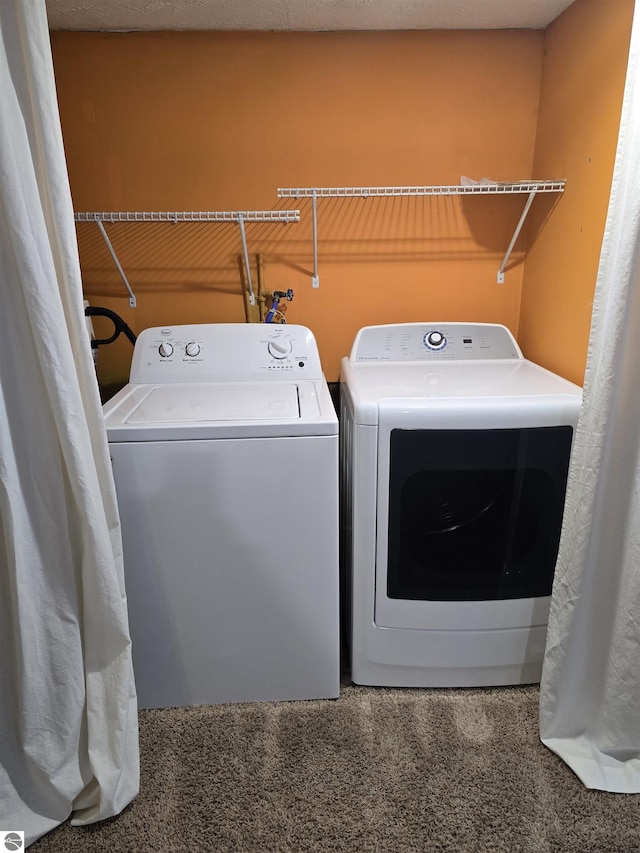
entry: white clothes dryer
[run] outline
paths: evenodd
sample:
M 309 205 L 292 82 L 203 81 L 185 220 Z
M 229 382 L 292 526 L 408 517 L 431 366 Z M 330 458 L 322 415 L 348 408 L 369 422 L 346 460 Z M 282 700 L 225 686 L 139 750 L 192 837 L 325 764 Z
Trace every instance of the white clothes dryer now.
M 333 698 L 339 695 L 338 510 L 338 421 L 322 370 L 314 337 L 308 329 L 294 325 L 211 324 L 151 328 L 142 332 L 136 341 L 129 384 L 104 405 L 104 413 L 122 526 L 125 574 L 135 675 L 140 708 L 152 708 L 233 702 Z
M 359 331 L 349 357 L 341 361 L 341 529 L 352 677 L 354 683 L 387 686 L 471 686 L 534 683 L 540 679 L 552 582 L 558 550 L 572 438 L 581 405 L 581 388 L 524 358 L 514 338 L 503 325 L 459 323 L 418 323 L 367 327 Z

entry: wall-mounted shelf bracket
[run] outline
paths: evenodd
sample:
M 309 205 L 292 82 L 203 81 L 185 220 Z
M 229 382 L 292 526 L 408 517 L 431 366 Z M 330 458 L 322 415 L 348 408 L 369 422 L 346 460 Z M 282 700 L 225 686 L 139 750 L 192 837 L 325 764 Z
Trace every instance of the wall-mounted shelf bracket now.
M 549 181 L 497 182 L 483 180 L 479 182 L 470 181 L 457 185 L 391 186 L 363 187 L 332 187 L 316 188 L 302 187 L 278 188 L 277 193 L 279 198 L 311 198 L 313 223 L 313 265 L 312 286 L 319 287 L 317 239 L 317 199 L 322 198 L 365 198 L 411 196 L 493 195 L 512 194 L 529 194 L 524 210 L 497 275 L 497 283 L 503 283 L 505 268 L 536 193 L 560 193 L 564 191 L 565 180 Z
M 497 284 L 504 284 L 504 275 L 506 266 L 526 218 L 532 203 L 536 195 L 537 191 L 535 189 L 530 192 L 521 216 L 515 230 L 501 265 L 497 274 Z
M 265 211 L 245 211 L 137 212 L 81 212 L 73 214 L 76 222 L 96 222 L 114 262 L 129 294 L 129 305 L 136 308 L 136 298 L 129 283 L 112 244 L 103 225 L 104 222 L 168 222 L 172 223 L 185 222 L 235 222 L 239 225 L 249 293 L 250 304 L 255 306 L 255 297 L 253 292 L 245 228 L 245 222 L 278 222 L 285 223 L 298 222 L 300 218 L 300 210 L 269 210 Z
M 129 283 L 125 273 L 120 263 L 116 253 L 103 225 L 102 221 L 99 218 L 96 223 L 121 277 L 129 294 L 129 305 L 133 308 L 137 307 L 137 303 L 136 298 Z
M 314 191 L 312 195 L 312 222 L 313 244 L 313 263 L 312 286 L 314 288 L 319 288 L 318 259 L 317 236 L 317 193 Z
M 249 295 L 249 303 L 251 306 L 255 306 L 256 302 L 252 284 L 250 265 L 244 223 L 244 218 L 242 213 L 239 213 L 237 219 L 240 231 L 245 267 L 245 272 L 247 279 L 247 283 Z

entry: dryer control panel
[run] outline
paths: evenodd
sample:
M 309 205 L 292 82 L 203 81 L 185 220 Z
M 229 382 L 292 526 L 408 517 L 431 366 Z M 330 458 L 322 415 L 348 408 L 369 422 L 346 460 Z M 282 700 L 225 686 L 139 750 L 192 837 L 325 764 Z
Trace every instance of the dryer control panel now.
M 472 360 L 486 360 L 523 359 L 522 353 L 511 332 L 504 326 L 496 324 L 435 323 L 418 323 L 396 324 L 364 327 L 357 334 L 349 358 L 350 362 L 369 362 L 373 363 Z
M 217 382 L 293 378 L 313 380 L 323 378 L 317 344 L 311 331 L 306 327 L 294 325 L 222 323 L 218 324 L 195 324 L 148 328 L 139 333 L 135 346 L 130 375 L 130 383 L 137 384 L 192 382 Z

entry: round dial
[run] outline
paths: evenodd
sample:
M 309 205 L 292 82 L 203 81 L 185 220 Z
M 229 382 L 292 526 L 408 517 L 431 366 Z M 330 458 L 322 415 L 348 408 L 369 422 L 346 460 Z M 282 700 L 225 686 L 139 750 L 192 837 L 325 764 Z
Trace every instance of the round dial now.
M 283 359 L 287 357 L 291 351 L 291 343 L 288 339 L 279 338 L 268 341 L 267 347 L 269 354 L 275 358 L 279 359 Z
M 167 341 L 163 341 L 159 346 L 159 352 L 162 357 L 170 357 L 173 353 L 174 348 L 172 344 Z
M 199 343 L 193 341 L 186 344 L 185 351 L 186 355 L 190 357 L 196 357 L 200 352 L 201 348 Z
M 427 346 L 432 349 L 439 349 L 443 348 L 446 343 L 446 339 L 444 335 L 440 332 L 435 330 L 428 333 L 425 337 L 424 341 Z

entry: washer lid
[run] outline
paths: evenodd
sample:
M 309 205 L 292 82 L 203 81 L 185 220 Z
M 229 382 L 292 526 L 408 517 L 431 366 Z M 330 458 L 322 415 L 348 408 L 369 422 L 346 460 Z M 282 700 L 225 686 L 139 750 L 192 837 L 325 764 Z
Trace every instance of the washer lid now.
M 280 437 L 314 435 L 338 435 L 338 422 L 327 384 L 324 380 L 297 382 L 220 382 L 159 384 L 147 385 L 129 383 L 104 405 L 103 412 L 109 441 L 155 441 L 258 437 Z
M 124 424 L 169 424 L 191 422 L 232 421 L 265 421 L 301 418 L 297 384 L 270 384 L 262 382 L 237 384 L 227 383 L 184 384 L 175 386 L 165 385 L 154 387 L 123 419 Z

